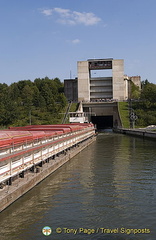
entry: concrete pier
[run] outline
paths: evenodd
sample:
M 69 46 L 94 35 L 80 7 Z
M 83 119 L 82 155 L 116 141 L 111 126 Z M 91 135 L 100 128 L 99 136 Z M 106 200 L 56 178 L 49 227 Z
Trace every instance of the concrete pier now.
M 155 139 L 156 141 L 156 132 L 143 129 L 130 129 L 122 128 L 118 128 L 113 130 L 115 131 L 113 132 L 120 133 L 129 135 L 136 136 L 146 138 Z

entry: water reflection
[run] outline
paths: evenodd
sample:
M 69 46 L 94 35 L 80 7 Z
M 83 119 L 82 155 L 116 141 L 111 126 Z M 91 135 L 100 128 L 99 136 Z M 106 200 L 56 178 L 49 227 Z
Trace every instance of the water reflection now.
M 72 239 L 87 239 L 124 240 L 128 239 L 143 240 L 155 240 L 156 230 L 155 231 L 156 211 L 156 206 L 155 202 L 156 194 L 156 155 L 155 142 L 145 140 L 111 133 L 99 134 L 96 142 L 91 145 L 65 165 L 4 211 L 0 214 L 1 224 L 1 240 L 26 240 L 59 239 L 63 240 Z M 139 235 L 129 234 L 103 234 L 99 233 L 91 235 L 80 234 L 76 235 L 68 234 L 62 234 L 58 235 L 55 231 L 56 227 L 81 228 L 79 227 L 88 228 L 151 228 L 151 235 L 143 234 Z M 41 231 L 43 227 L 48 225 L 52 227 L 54 231 L 50 237 L 44 237 Z

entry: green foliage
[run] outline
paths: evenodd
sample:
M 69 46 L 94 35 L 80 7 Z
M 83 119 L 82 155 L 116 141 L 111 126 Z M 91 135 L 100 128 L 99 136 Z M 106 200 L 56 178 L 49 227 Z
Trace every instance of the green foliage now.
M 139 102 L 134 102 L 132 106 L 138 118 L 136 121 L 137 128 L 138 127 L 144 127 L 150 125 L 156 125 L 156 84 L 154 84 L 147 81 L 149 80 L 146 80 L 142 82 L 142 89 Z
M 151 103 L 151 106 L 154 102 L 155 104 L 156 98 L 156 84 L 150 83 L 146 80 L 147 81 L 143 82 L 142 86 L 141 99 L 144 100 L 145 100 Z
M 61 123 L 63 116 L 59 113 L 64 111 L 67 104 L 67 100 L 63 92 L 63 84 L 58 78 L 52 79 L 46 77 L 41 79 L 39 78 L 35 79 L 33 83 L 29 80 L 24 80 L 14 83 L 9 86 L 6 84 L 0 84 L 0 123 L 1 129 L 10 125 L 15 126 L 23 126 L 29 124 L 46 124 Z
M 76 112 L 78 108 L 79 104 L 80 103 L 72 103 L 70 110 L 70 112 Z
M 140 95 L 141 94 L 138 86 L 136 86 L 133 82 L 129 83 L 131 84 L 131 99 L 139 99 Z

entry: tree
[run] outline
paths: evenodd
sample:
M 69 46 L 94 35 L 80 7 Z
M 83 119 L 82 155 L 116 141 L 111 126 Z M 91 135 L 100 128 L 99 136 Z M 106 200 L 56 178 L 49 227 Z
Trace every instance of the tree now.
M 63 93 L 64 91 L 64 86 L 62 82 L 61 82 L 59 78 L 55 78 L 54 81 L 58 89 L 59 94 L 60 93 Z
M 67 100 L 64 94 L 62 93 L 60 93 L 57 98 L 57 103 L 58 103 L 60 107 L 59 110 L 61 110 L 61 109 L 65 108 L 65 107 L 67 104 Z
M 141 99 L 151 102 L 151 103 L 155 103 L 156 99 L 156 85 L 152 83 L 150 83 L 147 81 L 143 84 L 143 88 L 141 94 Z
M 16 102 L 12 101 L 11 96 L 10 98 L 9 92 L 5 94 L 3 98 L 3 102 L 1 102 L 0 107 L 0 113 L 1 111 L 0 118 L 0 125 L 2 125 L 9 126 L 7 125 L 11 124 L 18 118 L 19 114 Z
M 142 82 L 142 88 L 139 102 L 135 102 L 133 103 L 133 107 L 135 110 L 135 112 L 138 117 L 137 121 L 136 122 L 137 126 L 142 126 L 155 125 L 156 123 L 156 84 L 150 83 L 146 78 L 146 80 Z
M 18 84 L 16 83 L 14 83 L 10 85 L 9 88 L 9 94 L 12 100 L 16 100 L 17 101 L 20 96 L 20 89 L 19 91 Z
M 34 104 L 32 104 L 33 96 L 33 90 L 29 85 L 25 85 L 21 92 L 22 102 L 23 100 L 23 105 L 30 107 L 32 105 Z
M 141 93 L 138 86 L 136 86 L 132 81 L 131 83 L 131 98 L 134 99 L 139 99 Z
M 40 105 L 40 101 L 41 101 L 39 89 L 38 90 L 37 86 L 34 86 L 33 89 L 33 97 L 32 102 L 35 107 L 39 107 Z
M 7 84 L 0 84 L 0 125 L 9 126 L 7 125 L 22 126 L 28 124 L 30 120 L 30 110 L 31 112 L 31 120 L 33 124 L 49 124 L 61 122 L 61 116 L 63 116 L 58 113 L 63 112 L 64 107 L 67 103 L 64 93 L 62 91 L 63 84 L 58 78 L 52 79 L 46 78 L 38 78 L 33 81 L 27 80 L 22 80 L 16 83 L 12 83 L 9 87 Z

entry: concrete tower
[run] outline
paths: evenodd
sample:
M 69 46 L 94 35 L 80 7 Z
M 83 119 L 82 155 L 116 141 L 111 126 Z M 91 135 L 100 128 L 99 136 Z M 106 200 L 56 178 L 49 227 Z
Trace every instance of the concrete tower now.
M 127 99 L 127 91 L 125 90 L 126 86 L 124 79 L 124 62 L 121 58 L 116 60 L 112 58 L 108 58 L 110 59 L 90 59 L 86 61 L 78 61 L 78 101 L 94 101 L 98 99 L 112 99 L 123 100 Z M 101 77 L 103 76 L 97 77 L 93 77 L 91 73 L 93 69 L 94 70 L 108 70 L 109 68 L 112 72 L 111 76 Z

